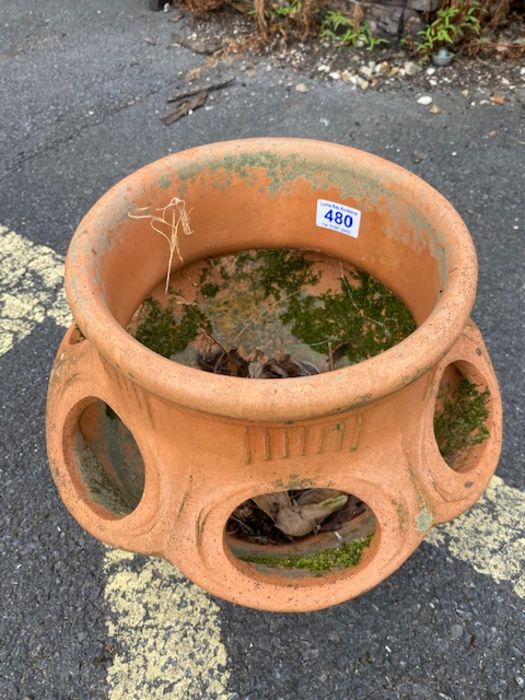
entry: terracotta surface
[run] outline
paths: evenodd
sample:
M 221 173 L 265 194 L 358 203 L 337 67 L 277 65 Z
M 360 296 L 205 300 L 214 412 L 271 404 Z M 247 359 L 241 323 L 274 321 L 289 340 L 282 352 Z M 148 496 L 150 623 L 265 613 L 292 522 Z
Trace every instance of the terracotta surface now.
M 278 611 L 306 611 L 333 605 L 370 589 L 398 568 L 417 547 L 431 525 L 451 519 L 471 506 L 483 493 L 496 467 L 501 443 L 501 407 L 497 382 L 479 331 L 469 319 L 475 295 L 477 263 L 471 238 L 462 220 L 448 202 L 421 179 L 384 160 L 350 148 L 326 143 L 288 139 L 263 139 L 213 144 L 169 156 L 127 177 L 101 198 L 80 223 L 69 249 L 66 268 L 66 292 L 77 325 L 69 330 L 59 349 L 50 381 L 47 415 L 47 442 L 52 473 L 63 501 L 77 521 L 94 536 L 116 547 L 164 556 L 192 580 L 214 594 L 243 605 Z M 244 379 L 204 373 L 155 355 L 127 334 L 124 327 L 139 304 L 166 275 L 167 243 L 144 222 L 130 219 L 127 212 L 136 207 L 163 206 L 175 195 L 186 199 L 194 234 L 180 240 L 185 263 L 249 248 L 274 247 L 312 249 L 344 259 L 377 277 L 403 300 L 418 321 L 419 329 L 396 347 L 357 365 L 316 376 L 280 380 Z M 234 557 L 224 534 L 226 520 L 238 504 L 256 494 L 315 485 L 353 493 L 369 505 L 377 522 L 374 538 L 356 567 L 316 577 L 262 572 Z M 102 412 L 95 406 L 84 412 L 97 399 L 107 403 L 131 431 L 144 460 L 145 488 L 137 507 L 124 517 L 93 497 L 84 480 L 80 432 L 87 440 Z M 472 381 L 490 390 L 489 440 L 470 451 L 455 471 L 442 460 L 433 434 L 433 413 L 441 376 L 451 362 Z M 341 202 L 363 212 L 358 239 L 315 226 L 317 198 Z

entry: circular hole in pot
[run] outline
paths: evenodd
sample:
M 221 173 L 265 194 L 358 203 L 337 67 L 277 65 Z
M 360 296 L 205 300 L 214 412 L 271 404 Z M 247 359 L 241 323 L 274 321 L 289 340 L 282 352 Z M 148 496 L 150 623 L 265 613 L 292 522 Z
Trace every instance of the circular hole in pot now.
M 455 471 L 464 472 L 478 462 L 489 435 L 488 422 L 490 414 L 490 395 L 485 382 L 473 366 L 466 362 L 456 362 L 448 365 L 442 374 L 436 399 L 433 422 L 435 439 L 441 455 L 446 463 Z
M 318 252 L 282 248 L 249 250 L 199 261 L 172 273 L 167 296 L 163 279 L 136 311 L 128 325 L 128 331 L 144 345 L 159 354 L 183 364 L 218 374 L 250 378 L 289 378 L 326 372 L 363 361 L 397 344 L 415 330 L 416 324 L 411 313 L 402 301 L 374 277 L 348 263 Z
M 131 513 L 140 502 L 144 489 L 144 463 L 135 439 L 124 423 L 111 407 L 97 398 L 83 410 L 73 431 L 72 448 L 80 479 L 82 489 L 87 497 L 113 515 L 122 517 Z
M 236 558 L 251 565 L 263 573 L 278 573 L 283 575 L 304 576 L 321 575 L 357 566 L 370 544 L 377 527 L 375 516 L 368 505 L 349 493 L 328 489 L 313 488 L 282 491 L 258 495 L 240 504 L 229 517 L 225 531 L 227 546 Z

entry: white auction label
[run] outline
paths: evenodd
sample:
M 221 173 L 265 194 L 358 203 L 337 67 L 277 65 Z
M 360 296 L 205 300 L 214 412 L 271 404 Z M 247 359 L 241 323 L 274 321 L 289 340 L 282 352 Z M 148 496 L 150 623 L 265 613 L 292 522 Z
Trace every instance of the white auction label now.
M 350 236 L 354 238 L 358 237 L 360 224 L 361 212 L 339 203 L 321 199 L 317 199 L 316 225 L 320 227 L 333 230 Z

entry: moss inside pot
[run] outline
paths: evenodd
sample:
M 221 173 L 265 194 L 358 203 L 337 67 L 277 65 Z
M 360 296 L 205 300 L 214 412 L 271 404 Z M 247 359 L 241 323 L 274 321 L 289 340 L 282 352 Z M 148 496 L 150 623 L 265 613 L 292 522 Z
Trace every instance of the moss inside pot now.
M 362 361 L 380 353 L 398 343 L 415 330 L 416 325 L 410 312 L 400 299 L 369 274 L 341 261 L 310 251 L 278 249 L 274 250 L 248 250 L 232 255 L 208 259 L 184 268 L 173 275 L 167 295 L 160 284 L 137 310 L 128 328 L 129 332 L 153 351 L 184 364 L 214 373 L 250 378 L 289 378 L 329 371 Z

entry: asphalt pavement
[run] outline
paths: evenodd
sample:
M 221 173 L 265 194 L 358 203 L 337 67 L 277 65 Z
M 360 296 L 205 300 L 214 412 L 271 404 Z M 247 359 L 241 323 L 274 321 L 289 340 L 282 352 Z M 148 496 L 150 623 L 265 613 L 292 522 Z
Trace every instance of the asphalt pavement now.
M 30 255 L 44 256 L 48 270 L 58 271 L 74 229 L 85 212 L 112 184 L 146 163 L 174 151 L 218 140 L 267 135 L 315 138 L 351 145 L 390 159 L 421 176 L 448 197 L 470 227 L 479 256 L 479 290 L 473 317 L 481 328 L 501 384 L 505 414 L 505 436 L 497 491 L 477 520 L 467 521 L 464 533 L 443 529 L 443 536 L 424 544 L 398 572 L 365 596 L 328 610 L 301 615 L 271 614 L 244 609 L 206 596 L 161 562 L 112 553 L 80 529 L 61 505 L 48 472 L 43 431 L 46 384 L 54 354 L 64 329 L 56 308 L 61 302 L 56 280 L 45 287 L 38 310 L 27 303 L 21 315 L 0 304 L 0 322 L 6 341 L 0 337 L 1 454 L 0 529 L 0 698 L 44 700 L 183 698 L 245 700 L 440 700 L 516 699 L 525 697 L 524 544 L 522 522 L 512 514 L 524 513 L 524 443 L 523 436 L 525 316 L 524 246 L 525 224 L 525 82 L 502 104 L 474 105 L 452 86 L 432 92 L 444 111 L 436 116 L 417 103 L 418 92 L 408 82 L 389 92 L 356 89 L 351 85 L 308 76 L 309 93 L 294 90 L 305 77 L 289 68 L 274 68 L 267 57 L 250 57 L 213 67 L 213 75 L 234 75 L 237 79 L 203 107 L 169 127 L 161 121 L 168 95 L 185 85 L 183 74 L 207 60 L 183 47 L 169 47 L 173 26 L 165 14 L 148 12 L 146 0 L 24 0 L 1 0 L 0 15 L 0 225 L 5 226 L 1 255 L 0 302 L 27 282 L 30 297 L 44 278 L 21 274 Z M 508 552 L 497 567 L 498 550 Z M 484 548 L 495 560 L 483 560 Z

